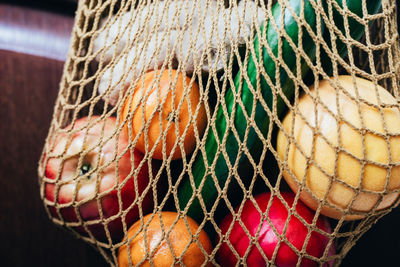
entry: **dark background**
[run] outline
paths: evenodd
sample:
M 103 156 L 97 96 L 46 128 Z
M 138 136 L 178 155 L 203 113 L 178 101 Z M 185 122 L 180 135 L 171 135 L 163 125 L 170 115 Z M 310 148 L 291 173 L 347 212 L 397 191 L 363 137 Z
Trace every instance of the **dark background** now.
M 48 218 L 40 200 L 37 173 L 37 164 L 49 126 L 67 51 L 69 38 L 72 29 L 77 0 L 54 0 L 52 1 L 9 1 L 0 3 L 0 157 L 0 266 L 107 266 L 101 255 L 90 246 L 75 238 L 71 234 L 56 226 Z M 382 219 L 358 241 L 344 260 L 341 266 L 399 266 L 397 255 L 400 251 L 400 207 Z

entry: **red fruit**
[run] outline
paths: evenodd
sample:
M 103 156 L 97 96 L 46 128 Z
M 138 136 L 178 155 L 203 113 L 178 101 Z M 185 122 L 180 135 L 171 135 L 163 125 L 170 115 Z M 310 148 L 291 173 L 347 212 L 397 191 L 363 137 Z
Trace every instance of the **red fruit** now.
M 301 251 L 309 230 L 293 213 L 288 220 L 288 210 L 277 196 L 274 196 L 267 216 L 268 218 L 261 222 L 262 217 L 252 202 L 249 200 L 245 203 L 240 217 L 243 224 L 251 236 L 255 237 L 259 228 L 261 228 L 256 239 L 267 259 L 271 260 L 279 239 L 286 237 L 286 238 L 297 250 Z M 315 225 L 321 230 L 327 234 L 325 235 L 312 231 L 306 247 L 306 254 L 311 255 L 317 258 L 322 258 L 329 241 L 328 235 L 332 232 L 327 218 L 320 215 Z M 228 239 L 240 257 L 243 257 L 248 249 L 250 243 L 250 239 L 238 221 L 235 221 Z M 275 260 L 274 265 L 282 267 L 296 266 L 299 258 L 295 251 L 283 240 L 278 249 Z M 226 241 L 223 241 L 221 246 L 217 254 L 218 262 L 223 266 L 235 266 L 238 260 Z M 266 266 L 266 261 L 257 247 L 254 244 L 250 249 L 246 262 L 249 267 Z M 296 207 L 297 212 L 308 224 L 312 224 L 315 213 L 298 200 Z M 263 213 L 266 212 L 271 197 L 271 193 L 264 193 L 254 197 L 257 203 L 259 208 Z M 221 221 L 220 229 L 223 235 L 227 233 L 232 223 L 233 217 L 231 213 Z M 294 200 L 294 193 L 284 192 L 280 194 L 287 203 L 289 207 L 292 207 Z M 318 266 L 317 262 L 304 256 L 301 259 L 301 266 Z M 329 249 L 328 256 L 335 255 L 335 249 L 333 243 Z M 282 235 L 287 219 L 288 223 L 284 236 Z M 334 262 L 328 262 L 323 266 L 331 266 Z M 275 233 L 274 229 L 279 233 L 278 237 Z
M 147 163 L 142 164 L 137 174 L 137 185 L 135 186 L 134 170 L 139 166 L 143 159 L 143 155 L 135 149 L 131 155 L 131 150 L 127 148 L 129 144 L 129 137 L 122 131 L 117 136 L 116 132 L 117 126 L 115 118 L 111 117 L 103 120 L 96 116 L 92 116 L 90 120 L 86 117 L 78 120 L 72 125 L 67 127 L 77 131 L 71 134 L 61 132 L 57 137 L 53 148 L 44 159 L 43 164 L 46 164 L 45 173 L 45 202 L 50 212 L 51 216 L 65 222 L 67 226 L 84 235 L 89 235 L 84 226 L 85 222 L 88 229 L 97 240 L 103 241 L 107 240 L 106 230 L 107 228 L 113 240 L 121 241 L 123 237 L 122 213 L 127 210 L 125 221 L 128 227 L 139 218 L 139 208 L 137 200 L 136 191 L 142 196 L 144 190 L 149 184 L 149 175 Z M 140 206 L 145 214 L 151 211 L 153 204 L 151 193 L 147 193 Z M 104 221 L 114 215 L 118 215 L 107 223 Z M 60 216 L 55 207 L 60 207 Z M 132 155 L 134 167 L 130 164 Z M 88 124 L 93 124 L 87 132 Z M 82 156 L 82 165 L 78 164 Z M 97 204 L 100 198 L 101 206 Z M 120 209 L 119 198 L 122 204 Z M 56 184 L 60 185 L 58 190 Z

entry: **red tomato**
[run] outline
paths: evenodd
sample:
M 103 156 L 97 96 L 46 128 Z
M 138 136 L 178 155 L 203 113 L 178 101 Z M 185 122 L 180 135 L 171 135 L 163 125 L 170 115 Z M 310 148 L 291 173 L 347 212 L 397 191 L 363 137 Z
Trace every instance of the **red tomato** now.
M 256 239 L 267 259 L 271 260 L 279 240 L 282 239 L 277 252 L 274 265 L 282 267 L 296 266 L 299 258 L 295 251 L 282 238 L 286 238 L 297 250 L 301 251 L 308 233 L 308 228 L 293 214 L 288 218 L 288 210 L 278 197 L 274 195 L 268 214 L 268 219 L 262 220 L 261 214 L 250 200 L 245 203 L 240 218 L 250 235 Z M 250 250 L 247 257 L 246 264 L 253 267 L 258 266 L 266 266 L 266 261 L 255 244 L 249 249 L 250 241 L 249 237 L 246 233 L 241 225 L 238 221 L 232 222 L 234 217 L 230 214 L 221 221 L 220 227 L 222 234 L 226 234 L 233 222 L 233 226 L 228 239 L 239 256 L 243 257 L 248 249 Z M 315 231 L 312 231 L 306 247 L 306 253 L 317 258 L 321 258 L 328 244 L 329 240 L 328 236 L 331 232 L 331 228 L 326 217 L 320 215 L 315 225 L 326 234 L 321 234 Z M 234 253 L 226 241 L 223 241 L 217 255 L 218 262 L 223 266 L 235 266 L 238 260 Z M 309 224 L 311 224 L 315 214 L 298 199 L 296 206 L 297 213 Z M 254 197 L 257 203 L 259 208 L 263 213 L 266 212 L 271 197 L 271 193 L 264 193 Z M 280 194 L 287 203 L 289 207 L 292 207 L 294 200 L 294 193 L 284 192 Z M 301 259 L 301 266 L 318 266 L 317 262 L 304 256 Z M 333 243 L 329 249 L 328 255 L 335 255 L 335 250 Z M 331 266 L 334 262 L 328 262 L 323 266 Z M 289 224 L 284 232 L 284 230 L 287 220 Z M 280 234 L 277 236 L 274 229 Z M 259 228 L 260 228 L 259 234 L 256 235 Z

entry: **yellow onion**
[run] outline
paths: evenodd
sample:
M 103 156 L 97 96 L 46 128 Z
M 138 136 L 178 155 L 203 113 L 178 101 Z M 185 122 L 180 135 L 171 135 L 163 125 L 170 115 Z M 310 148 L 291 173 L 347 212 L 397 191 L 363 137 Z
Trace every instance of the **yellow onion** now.
M 332 218 L 351 220 L 362 218 L 376 211 L 389 207 L 394 204 L 399 194 L 397 190 L 400 186 L 400 118 L 400 112 L 395 98 L 383 88 L 365 79 L 348 76 L 339 76 L 337 82 L 333 79 L 320 81 L 317 89 L 312 86 L 309 93 L 301 96 L 295 108 L 287 114 L 283 121 L 283 128 L 278 132 L 277 151 L 280 158 L 284 178 L 295 193 L 301 189 L 300 197 L 308 206 L 315 210 L 321 205 L 321 213 Z

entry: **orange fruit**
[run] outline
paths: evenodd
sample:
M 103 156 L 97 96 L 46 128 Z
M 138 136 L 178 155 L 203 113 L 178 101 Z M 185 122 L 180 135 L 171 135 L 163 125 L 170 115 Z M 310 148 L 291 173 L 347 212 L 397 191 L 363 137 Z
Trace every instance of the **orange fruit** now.
M 131 137 L 133 141 L 137 138 L 136 148 L 143 153 L 150 152 L 152 158 L 159 159 L 163 159 L 163 152 L 165 149 L 165 155 L 167 159 L 173 152 L 172 159 L 182 158 L 181 146 L 183 148 L 185 155 L 189 154 L 194 150 L 196 143 L 195 131 L 197 131 L 200 137 L 204 131 L 207 121 L 204 103 L 200 101 L 200 93 L 198 84 L 194 81 L 175 70 L 166 70 L 162 72 L 158 71 L 152 71 L 145 74 L 143 80 L 140 80 L 132 95 L 127 98 L 123 105 L 120 122 L 125 124 L 126 131 L 129 131 L 128 123 L 131 123 Z M 131 120 L 125 123 L 126 118 L 131 111 L 132 115 Z M 200 104 L 199 111 L 196 111 Z M 146 143 L 148 146 L 146 150 Z
M 143 226 L 140 220 L 133 224 L 128 231 L 128 243 L 120 247 L 118 255 L 118 263 L 120 267 L 129 266 L 129 255 L 131 258 L 131 263 L 135 266 L 151 266 L 150 259 L 151 258 L 154 266 L 172 266 L 174 263 L 174 259 L 178 259 L 174 264 L 179 267 L 181 263 L 188 267 L 192 267 L 202 266 L 206 260 L 206 253 L 209 255 L 212 249 L 210 240 L 205 231 L 201 230 L 197 238 L 194 236 L 198 231 L 198 225 L 191 217 L 186 217 L 188 226 L 183 218 L 178 219 L 178 213 L 174 212 L 162 212 L 161 217 L 157 214 L 149 214 L 143 218 Z M 210 262 L 204 266 L 212 266 Z M 147 247 L 143 238 L 146 237 Z M 128 257 L 128 245 L 130 250 Z M 177 262 L 179 258 L 181 262 Z M 162 221 L 163 229 L 161 226 Z

